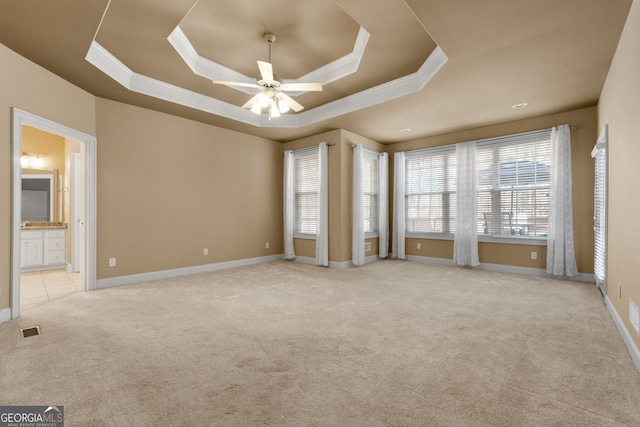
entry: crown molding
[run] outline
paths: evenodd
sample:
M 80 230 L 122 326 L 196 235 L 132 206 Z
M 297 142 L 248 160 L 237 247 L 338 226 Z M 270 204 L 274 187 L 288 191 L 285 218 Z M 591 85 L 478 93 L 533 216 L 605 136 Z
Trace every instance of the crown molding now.
M 285 128 L 299 128 L 398 98 L 421 90 L 442 67 L 449 60 L 438 45 L 420 68 L 414 73 L 297 114 L 286 114 L 271 120 L 265 115 L 257 115 L 238 106 L 134 72 L 102 46 L 94 40 L 91 44 L 85 59 L 126 88 L 132 91 L 255 126 L 260 127 Z
M 197 75 L 212 80 L 224 80 L 248 83 L 255 83 L 255 78 L 245 75 L 199 55 L 182 29 L 178 25 L 167 38 L 169 42 L 187 65 Z M 325 85 L 351 74 L 357 71 L 368 42 L 370 35 L 364 28 L 360 27 L 352 52 L 305 75 L 296 79 L 284 79 L 283 83 L 294 83 L 317 82 Z M 237 86 L 228 86 L 239 91 L 250 94 L 258 93 L 255 89 Z M 297 92 L 290 95 L 295 96 L 305 92 Z

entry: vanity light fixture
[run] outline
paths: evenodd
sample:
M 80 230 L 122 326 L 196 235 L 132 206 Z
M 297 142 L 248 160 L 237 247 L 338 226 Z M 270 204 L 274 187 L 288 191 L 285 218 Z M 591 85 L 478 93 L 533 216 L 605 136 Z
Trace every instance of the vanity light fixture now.
M 35 155 L 23 154 L 21 158 L 21 166 L 24 168 L 40 168 L 44 167 L 44 156 L 37 154 Z

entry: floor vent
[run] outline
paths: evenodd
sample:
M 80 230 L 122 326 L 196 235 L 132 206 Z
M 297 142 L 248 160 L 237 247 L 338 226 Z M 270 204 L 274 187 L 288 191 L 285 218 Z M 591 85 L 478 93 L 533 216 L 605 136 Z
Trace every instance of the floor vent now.
M 33 327 L 25 328 L 20 330 L 20 331 L 22 338 L 26 338 L 39 335 L 41 334 L 40 328 L 39 326 L 35 326 Z

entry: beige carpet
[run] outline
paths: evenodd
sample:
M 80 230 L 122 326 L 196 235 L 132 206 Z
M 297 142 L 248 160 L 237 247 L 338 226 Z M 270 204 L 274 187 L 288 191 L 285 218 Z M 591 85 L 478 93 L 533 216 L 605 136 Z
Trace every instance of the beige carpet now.
M 399 261 L 381 261 L 359 268 L 336 270 L 283 261 L 73 295 L 26 312 L 23 318 L 0 325 L 0 405 L 65 405 L 66 426 L 192 426 L 199 425 L 232 426 L 270 425 L 284 426 L 640 426 L 640 378 L 594 285 Z M 40 325 L 43 335 L 22 339 L 19 328 Z

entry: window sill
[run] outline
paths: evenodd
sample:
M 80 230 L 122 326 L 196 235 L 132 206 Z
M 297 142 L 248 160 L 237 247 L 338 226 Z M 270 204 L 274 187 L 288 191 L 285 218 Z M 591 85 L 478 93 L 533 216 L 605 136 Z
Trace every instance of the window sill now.
M 546 246 L 547 244 L 547 239 L 539 237 L 511 237 L 503 236 L 497 237 L 480 234 L 478 236 L 478 242 L 493 243 L 527 245 Z M 454 234 L 430 233 L 407 232 L 405 238 L 412 238 L 436 240 L 454 240 Z
M 316 239 L 316 235 L 314 234 L 298 233 L 294 233 L 294 239 L 317 240 Z
M 366 232 L 365 235 L 365 239 L 378 238 L 379 236 L 378 232 Z

